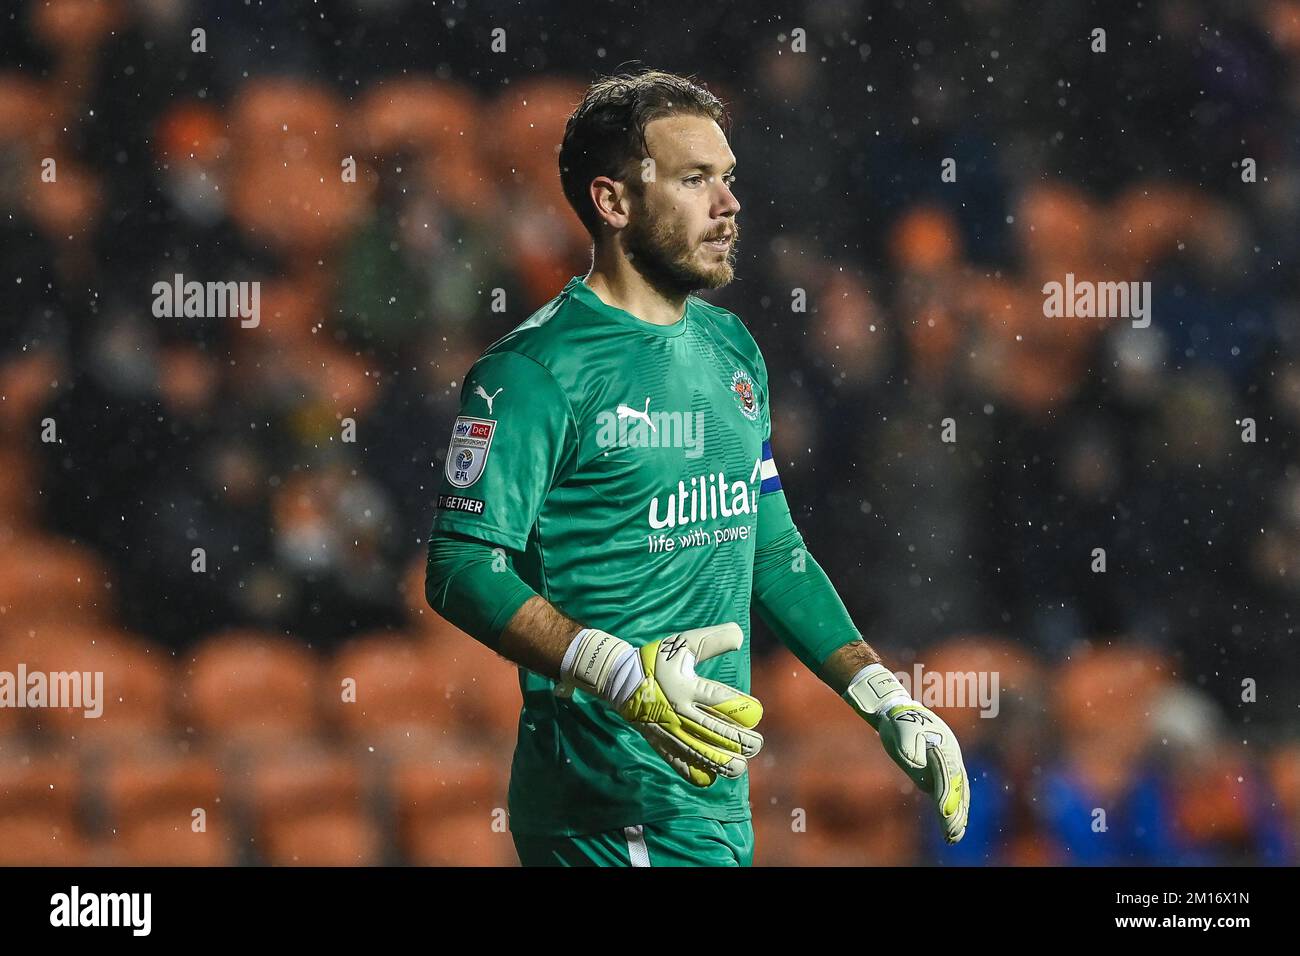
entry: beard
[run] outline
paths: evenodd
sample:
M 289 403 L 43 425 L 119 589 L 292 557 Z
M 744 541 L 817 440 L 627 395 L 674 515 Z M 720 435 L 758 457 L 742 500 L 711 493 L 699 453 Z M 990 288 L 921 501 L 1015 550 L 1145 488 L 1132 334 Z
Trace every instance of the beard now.
M 739 226 L 733 221 L 729 227 L 733 239 L 725 256 L 717 256 L 712 250 L 702 247 L 699 240 L 692 240 L 685 228 L 664 217 L 653 218 L 642 215 L 634 218 L 625 229 L 623 235 L 624 248 L 630 263 L 652 287 L 669 296 L 688 295 L 698 290 L 722 288 L 734 279 L 735 251 L 739 238 Z

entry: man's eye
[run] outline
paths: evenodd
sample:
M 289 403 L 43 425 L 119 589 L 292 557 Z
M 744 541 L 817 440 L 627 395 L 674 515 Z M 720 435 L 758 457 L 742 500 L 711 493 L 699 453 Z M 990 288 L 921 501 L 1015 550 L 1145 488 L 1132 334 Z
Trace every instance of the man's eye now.
M 683 182 L 689 185 L 701 184 L 705 181 L 705 177 L 701 174 L 695 174 L 684 179 Z M 722 177 L 725 184 L 729 187 L 736 182 L 736 175 L 728 174 Z

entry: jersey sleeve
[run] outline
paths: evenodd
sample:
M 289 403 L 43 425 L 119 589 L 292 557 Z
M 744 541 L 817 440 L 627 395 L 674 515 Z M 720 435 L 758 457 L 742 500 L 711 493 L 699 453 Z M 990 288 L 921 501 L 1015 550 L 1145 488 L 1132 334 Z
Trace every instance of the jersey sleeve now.
M 752 606 L 777 637 L 808 668 L 818 674 L 822 664 L 835 650 L 861 637 L 840 597 L 820 564 L 812 557 L 793 518 L 781 483 L 772 449 L 771 405 L 767 371 L 760 352 L 758 364 L 763 395 L 763 436 L 752 598 Z
M 790 532 L 793 527 L 772 448 L 771 396 L 766 365 L 760 351 L 757 364 L 762 395 L 761 418 L 763 438 L 761 448 L 759 500 L 757 535 L 757 548 L 762 549 Z
M 762 431 L 762 447 L 760 496 L 780 491 L 781 485 L 771 447 L 772 428 L 771 411 L 771 395 L 768 374 L 765 362 L 760 350 L 757 356 L 757 365 L 762 393 L 761 415 Z
M 443 469 L 440 475 L 433 531 L 453 531 L 515 550 L 523 550 L 547 495 L 571 465 L 577 446 L 577 426 L 567 397 L 546 366 L 518 352 L 502 351 L 482 356 L 468 373 L 462 388 L 459 414 L 453 424 Z

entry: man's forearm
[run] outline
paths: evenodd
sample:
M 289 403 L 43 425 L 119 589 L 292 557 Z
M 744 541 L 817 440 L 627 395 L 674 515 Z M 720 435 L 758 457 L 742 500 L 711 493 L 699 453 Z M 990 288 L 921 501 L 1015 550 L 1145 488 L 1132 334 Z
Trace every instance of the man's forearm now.
M 818 677 L 839 694 L 844 693 L 853 677 L 865 667 L 881 661 L 880 657 L 866 642 L 859 639 L 845 645 L 831 654 L 823 663 Z
M 519 578 L 508 561 L 501 560 L 500 549 L 472 538 L 435 532 L 430 539 L 425 591 L 430 606 L 449 621 L 515 664 L 552 679 L 559 678 L 563 655 L 582 625 L 563 614 Z
M 512 662 L 553 680 L 559 680 L 561 664 L 566 651 L 583 625 L 565 615 L 543 597 L 536 595 L 527 600 L 512 617 L 500 635 L 498 651 Z
M 542 597 L 534 595 L 519 609 L 500 636 L 499 652 L 512 661 L 551 679 L 558 679 L 561 659 L 583 624 L 564 614 Z M 880 657 L 866 642 L 859 639 L 846 644 L 831 654 L 822 664 L 818 676 L 840 695 L 846 690 L 851 680 L 863 667 L 880 662 Z

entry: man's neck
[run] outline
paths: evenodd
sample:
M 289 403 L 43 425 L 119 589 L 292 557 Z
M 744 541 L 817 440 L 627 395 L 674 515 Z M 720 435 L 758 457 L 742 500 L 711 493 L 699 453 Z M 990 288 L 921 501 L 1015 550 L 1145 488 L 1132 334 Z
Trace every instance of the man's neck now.
M 648 323 L 665 326 L 675 324 L 684 317 L 687 294 L 666 294 L 653 286 L 621 256 L 602 257 L 598 254 L 589 273 L 583 280 L 605 304 L 627 312 Z

